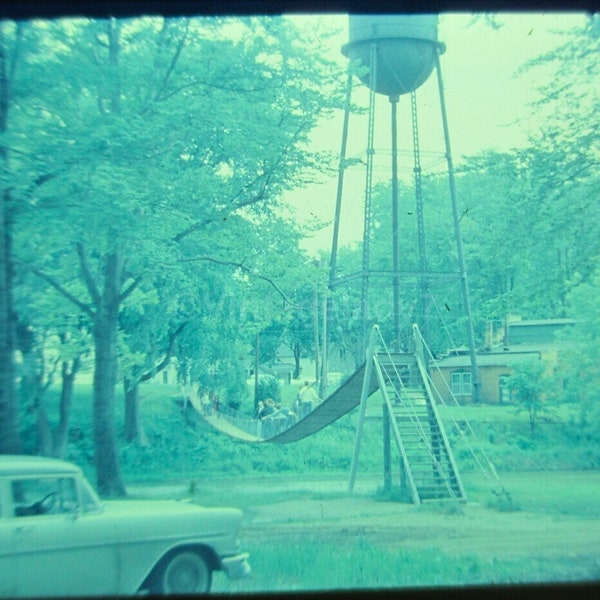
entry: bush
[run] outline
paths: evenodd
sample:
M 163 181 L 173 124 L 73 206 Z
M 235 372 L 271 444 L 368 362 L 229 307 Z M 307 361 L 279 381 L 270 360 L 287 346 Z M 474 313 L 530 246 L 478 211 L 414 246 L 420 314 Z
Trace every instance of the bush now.
M 270 398 L 277 403 L 281 402 L 281 389 L 279 381 L 274 376 L 268 375 L 260 378 L 258 382 L 257 394 L 254 402 L 263 401 Z

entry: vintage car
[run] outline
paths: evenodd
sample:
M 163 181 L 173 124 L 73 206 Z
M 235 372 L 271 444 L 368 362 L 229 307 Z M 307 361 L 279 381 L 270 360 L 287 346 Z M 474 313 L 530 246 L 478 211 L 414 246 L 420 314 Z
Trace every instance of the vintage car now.
M 250 572 L 247 554 L 239 552 L 237 533 L 242 517 L 241 511 L 234 508 L 206 508 L 188 501 L 134 500 L 100 501 L 78 467 L 67 462 L 43 457 L 0 455 L 0 596 L 13 597 L 120 595 L 148 592 L 153 594 L 204 593 L 210 590 L 213 570 L 222 570 L 231 578 L 246 577 Z

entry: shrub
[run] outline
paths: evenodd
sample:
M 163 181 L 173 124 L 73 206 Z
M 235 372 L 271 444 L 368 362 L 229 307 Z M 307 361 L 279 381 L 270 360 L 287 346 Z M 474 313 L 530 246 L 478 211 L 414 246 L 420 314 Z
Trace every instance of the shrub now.
M 256 395 L 255 402 L 262 401 L 269 398 L 278 403 L 281 401 L 281 389 L 279 381 L 274 377 L 270 375 L 267 375 L 260 378 L 258 382 L 257 394 Z

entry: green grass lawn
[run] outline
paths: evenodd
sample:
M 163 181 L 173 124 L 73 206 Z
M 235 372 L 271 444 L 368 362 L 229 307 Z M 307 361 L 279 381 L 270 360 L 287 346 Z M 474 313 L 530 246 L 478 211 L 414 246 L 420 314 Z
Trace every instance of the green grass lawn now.
M 251 542 L 247 548 L 253 558 L 253 578 L 242 581 L 230 581 L 221 573 L 216 573 L 213 588 L 214 593 L 290 592 L 299 591 L 350 590 L 368 590 L 476 586 L 562 582 L 580 582 L 597 580 L 599 572 L 595 557 L 579 557 L 554 559 L 506 560 L 487 561 L 474 556 L 466 557 L 452 557 L 434 549 L 387 551 L 359 537 L 346 545 L 305 541 L 301 544 L 287 543 L 271 543 L 268 548 Z M 332 568 L 332 556 L 335 556 L 335 568 Z
M 179 482 L 181 495 L 203 493 L 202 502 L 211 505 L 234 504 L 252 512 L 252 506 L 315 497 L 315 491 L 269 490 L 269 478 L 347 477 L 349 470 L 356 428 L 356 410 L 310 438 L 288 446 L 241 443 L 211 429 L 192 409 L 182 410 L 180 389 L 176 386 L 147 384 L 142 387 L 141 416 L 148 445 L 118 443 L 125 484 Z M 600 466 L 600 449 L 578 441 L 569 404 L 558 408 L 550 419 L 540 420 L 535 436 L 531 436 L 526 415 L 510 406 L 481 406 L 441 409 L 469 501 L 500 510 L 512 510 L 551 515 L 578 515 L 584 528 L 586 519 L 600 519 L 600 475 L 580 474 L 579 469 Z M 359 535 L 342 545 L 307 539 L 301 545 L 274 541 L 267 548 L 250 539 L 246 548 L 253 556 L 254 579 L 233 583 L 217 573 L 213 591 L 226 593 L 363 588 L 397 588 L 488 584 L 492 582 L 534 582 L 590 580 L 600 576 L 595 558 L 578 556 L 549 559 L 486 561 L 476 556 L 458 559 L 433 549 L 394 551 L 379 548 Z M 80 464 L 94 482 L 90 385 L 77 385 L 73 404 L 68 458 Z M 380 424 L 366 423 L 362 442 L 358 478 L 364 473 L 381 473 L 382 451 Z M 494 485 L 484 478 L 467 449 L 474 443 L 482 448 L 499 473 L 502 484 L 510 496 L 510 505 L 501 503 L 490 491 Z M 206 491 L 202 483 L 213 478 L 234 478 L 258 476 L 264 483 L 246 496 L 232 499 L 227 486 Z M 23 420 L 29 446 L 35 442 L 35 424 L 29 414 Z M 119 389 L 115 414 L 118 432 L 123 426 L 123 399 Z M 299 386 L 282 386 L 282 403 L 292 403 Z M 461 436 L 453 421 L 470 423 L 468 436 Z M 563 470 L 546 479 L 543 472 Z M 335 555 L 335 569 L 331 568 L 331 557 Z M 439 510 L 429 506 L 422 510 Z

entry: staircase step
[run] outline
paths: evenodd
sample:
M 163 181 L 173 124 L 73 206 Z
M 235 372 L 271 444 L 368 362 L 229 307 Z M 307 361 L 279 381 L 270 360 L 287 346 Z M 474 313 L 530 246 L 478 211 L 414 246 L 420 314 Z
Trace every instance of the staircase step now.
M 420 372 L 415 356 L 400 353 L 391 356 L 377 355 L 376 360 L 381 366 L 379 384 L 385 398 L 387 398 L 393 419 L 394 433 L 399 435 L 403 454 L 415 485 L 415 490 L 421 500 L 449 499 L 453 500 L 460 499 L 462 495 L 460 480 L 453 463 L 451 450 L 444 435 L 443 424 L 438 419 Z
M 453 495 L 456 496 L 460 496 L 460 491 L 456 488 L 450 488 L 450 490 L 445 486 L 429 486 L 429 487 L 417 485 L 417 489 L 420 497 L 431 496 L 435 494 L 443 494 L 449 496 Z

